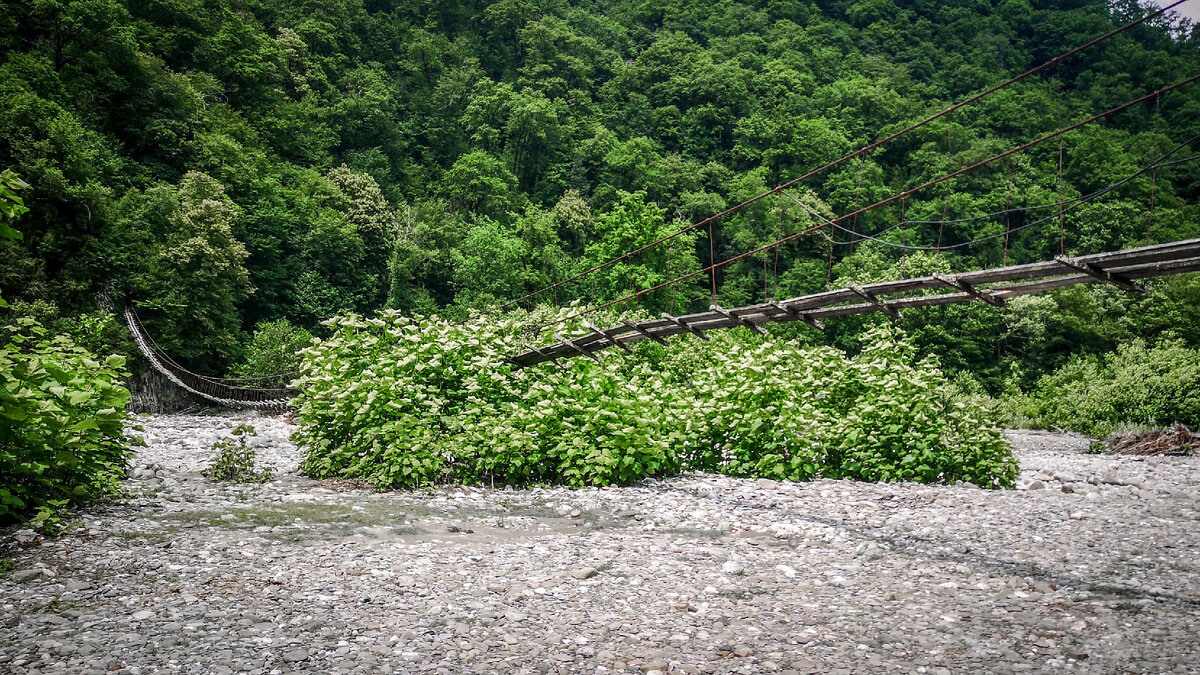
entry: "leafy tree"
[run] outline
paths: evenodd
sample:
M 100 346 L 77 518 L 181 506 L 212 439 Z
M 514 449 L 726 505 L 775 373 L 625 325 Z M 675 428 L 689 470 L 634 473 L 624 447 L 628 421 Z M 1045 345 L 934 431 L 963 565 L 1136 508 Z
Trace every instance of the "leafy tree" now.
M 237 208 L 225 194 L 224 187 L 205 174 L 192 172 L 185 175 L 177 189 L 166 186 L 152 188 L 149 198 L 158 204 L 162 241 L 153 248 L 148 265 L 148 296 L 144 303 L 161 311 L 150 325 L 166 349 L 180 358 L 201 360 L 228 359 L 236 353 L 241 331 L 237 303 L 247 297 L 251 290 L 245 263 L 248 256 L 244 245 L 233 237 L 233 226 L 238 214 Z
M 485 152 L 478 151 L 462 155 L 446 173 L 443 181 L 445 194 L 455 208 L 460 211 L 498 219 L 505 218 L 518 202 L 516 177 L 499 159 Z
M 258 323 L 240 362 L 231 369 L 233 376 L 241 378 L 263 378 L 297 372 L 301 361 L 301 350 L 310 346 L 314 336 L 302 327 L 294 326 L 285 319 Z
M 213 8 L 204 3 L 42 0 L 8 5 L 0 23 L 0 164 L 29 181 L 21 238 L 0 241 L 0 295 L 31 304 L 52 298 L 63 322 L 94 318 L 96 292 L 109 286 L 164 310 L 145 317 L 176 356 L 216 368 L 230 363 L 255 325 L 282 318 L 309 329 L 338 311 L 371 312 L 383 306 L 460 317 L 465 306 L 503 302 L 626 252 L 618 245 L 650 241 L 809 171 L 1148 11 L 1135 1 L 1074 3 L 844 2 L 703 3 L 692 0 L 464 3 L 262 0 Z M 888 245 L 834 245 L 816 233 L 779 249 L 779 266 L 755 256 L 723 267 L 716 276 L 718 302 L 728 305 L 820 290 L 829 282 L 911 272 L 921 260 L 894 246 L 965 245 L 938 257 L 948 270 L 1046 259 L 1062 250 L 1055 206 L 1065 197 L 1065 249 L 1074 254 L 1199 236 L 1200 162 L 1190 162 L 1200 127 L 1200 88 L 1185 87 L 1065 136 L 1060 192 L 1058 144 L 1052 142 L 844 224 Z M 1196 31 L 1162 18 L 1138 27 L 842 166 L 797 184 L 791 194 L 829 218 L 967 165 L 1173 82 L 1197 67 Z M 1195 332 L 1188 280 L 1153 285 L 1165 305 L 1068 291 L 1051 299 L 1063 316 L 1045 317 L 1039 304 L 995 312 L 976 306 L 913 313 L 905 322 L 919 351 L 939 353 L 947 370 L 969 370 L 993 390 L 1018 370 L 1028 384 L 1072 351 L 1095 352 L 1134 340 Z M 714 223 L 712 243 L 704 232 L 605 269 L 595 293 L 589 279 L 549 294 L 551 303 L 613 297 L 696 269 L 700 260 L 735 256 L 801 229 L 804 209 L 764 200 Z M 182 185 L 197 173 L 212 178 L 233 214 L 205 216 L 229 223 L 233 242 L 213 243 L 211 255 L 225 259 L 202 289 L 164 289 L 187 278 L 183 241 L 170 219 L 183 208 Z M 697 282 L 641 298 L 649 311 L 704 307 L 710 294 Z M 866 320 L 834 321 L 824 336 L 796 327 L 795 337 L 853 351 Z M 643 225 L 627 195 L 637 193 L 659 211 Z M 1126 179 L 1172 148 L 1171 163 Z

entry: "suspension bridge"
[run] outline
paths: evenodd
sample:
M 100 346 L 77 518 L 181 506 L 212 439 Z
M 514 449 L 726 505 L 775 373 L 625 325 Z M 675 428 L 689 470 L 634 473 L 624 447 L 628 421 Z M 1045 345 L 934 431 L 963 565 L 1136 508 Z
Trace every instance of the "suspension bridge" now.
M 876 312 L 898 317 L 902 311 L 932 306 L 976 302 L 1002 306 L 1011 298 L 1055 290 L 1079 284 L 1107 283 L 1131 292 L 1144 292 L 1141 280 L 1200 271 L 1200 238 L 1080 256 L 1067 255 L 1064 215 L 1068 209 L 1093 200 L 1148 171 L 1154 172 L 1150 198 L 1149 222 L 1153 222 L 1157 169 L 1200 156 L 1167 161 L 1172 154 L 1191 145 L 1193 137 L 1123 181 L 1070 202 L 1063 199 L 1063 138 L 1067 133 L 1152 100 L 1158 107 L 1164 95 L 1200 80 L 1200 74 L 1189 77 L 1072 124 L 992 156 L 834 218 L 820 216 L 791 195 L 787 190 L 817 175 L 855 159 L 863 161 L 875 149 L 1017 83 L 1183 4 L 1181 0 L 1122 26 L 811 171 L 702 220 L 565 279 L 471 317 L 463 323 L 528 303 L 565 287 L 686 234 L 708 227 L 709 266 L 534 328 L 538 336 L 552 334 L 555 341 L 544 345 L 526 344 L 526 351 L 508 359 L 519 368 L 578 357 L 598 358 L 597 353 L 612 347 L 629 351 L 632 344 L 645 339 L 663 343 L 672 336 L 690 334 L 706 340 L 712 330 L 740 328 L 762 333 L 764 324 L 799 321 L 820 330 L 827 319 Z M 829 237 L 831 268 L 833 245 L 870 240 L 886 243 L 878 233 L 871 235 L 856 230 L 859 215 L 898 201 L 902 208 L 908 197 L 1024 151 L 1053 140 L 1058 140 L 1058 181 L 1057 223 L 1060 236 L 1060 254 L 1049 260 L 953 274 L 944 273 L 858 285 L 853 283 L 809 295 L 730 308 L 716 305 L 716 271 L 742 259 L 780 249 L 786 243 L 819 232 Z M 286 376 L 248 380 L 215 378 L 195 374 L 178 364 L 154 344 L 132 307 L 125 310 L 125 318 L 137 345 L 151 367 L 188 392 L 221 406 L 276 410 L 286 408 L 296 392 L 286 386 Z M 714 223 L 773 195 L 795 201 L 820 223 L 720 261 L 714 259 Z M 706 274 L 711 277 L 713 303 L 707 311 L 676 316 L 664 312 L 658 319 L 624 321 L 603 329 L 585 321 L 586 316 Z M 943 247 L 943 235 L 948 222 L 943 211 L 935 248 L 940 262 L 942 251 L 978 243 L 1000 235 Z M 1010 236 L 1018 229 L 1056 220 L 1052 217 L 1013 229 L 1006 221 L 1004 240 L 1006 264 Z M 581 324 L 586 332 L 568 336 L 561 332 L 570 323 Z M 850 242 L 837 242 L 832 235 L 836 230 L 851 234 Z M 889 244 L 908 250 L 924 247 Z
M 151 367 L 186 392 L 222 407 L 279 411 L 287 409 L 297 392 L 287 387 L 288 374 L 276 375 L 263 378 L 214 378 L 194 373 L 172 360 L 153 340 L 146 330 L 135 310 L 126 306 L 123 316 L 138 349 Z

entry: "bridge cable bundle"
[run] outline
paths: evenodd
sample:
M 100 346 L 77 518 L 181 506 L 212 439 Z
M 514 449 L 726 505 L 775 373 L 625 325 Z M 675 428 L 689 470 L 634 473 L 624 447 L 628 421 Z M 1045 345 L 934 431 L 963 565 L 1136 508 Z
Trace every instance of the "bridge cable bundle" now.
M 784 237 L 776 241 L 711 264 L 707 267 L 680 276 L 620 298 L 609 301 L 532 328 L 528 332 L 535 333 L 629 301 L 670 285 L 678 283 L 702 274 L 715 275 L 715 270 L 782 244 L 839 224 L 878 207 L 909 197 L 913 194 L 941 184 L 980 168 L 1037 146 L 1050 140 L 1056 139 L 1069 132 L 1128 109 L 1143 102 L 1200 80 L 1200 75 L 1195 75 L 1105 111 L 957 170 L 948 173 L 915 187 L 909 188 L 866 206 Z M 775 188 L 772 194 L 782 188 Z M 1060 255 L 1065 255 L 1065 247 Z

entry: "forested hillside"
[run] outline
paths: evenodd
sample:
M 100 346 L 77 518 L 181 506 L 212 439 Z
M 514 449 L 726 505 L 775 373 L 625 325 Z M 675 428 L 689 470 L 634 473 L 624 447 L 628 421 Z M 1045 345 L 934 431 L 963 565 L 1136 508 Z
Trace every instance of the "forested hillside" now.
M 782 183 L 1150 11 L 1133 1 L 846 2 L 646 0 L 435 2 L 396 0 L 18 0 L 0 13 L 0 164 L 27 182 L 21 240 L 0 241 L 0 296 L 97 349 L 120 335 L 99 317 L 96 292 L 136 303 L 162 347 L 197 368 L 220 373 L 238 362 L 257 324 L 280 319 L 319 333 L 319 322 L 341 312 L 384 308 L 452 316 L 541 288 Z M 1180 162 L 1138 173 L 1163 154 L 1172 162 L 1193 156 L 1200 131 L 1200 85 L 1192 85 L 1067 135 L 1061 147 L 1054 142 L 857 219 L 852 227 L 908 247 L 993 239 L 936 255 L 872 243 L 834 248 L 819 234 L 787 245 L 769 267 L 760 255 L 729 267 L 718 277 L 718 300 L 725 306 L 822 290 L 831 279 L 876 279 L 944 268 L 965 269 L 1015 262 L 1200 236 L 1200 162 Z M 793 195 L 818 214 L 845 213 L 1200 72 L 1200 36 L 1188 25 L 1157 19 L 795 188 Z M 938 353 L 949 370 L 968 370 L 994 391 L 1059 366 L 1071 352 L 1103 352 L 1139 337 L 1155 340 L 1172 334 L 1200 347 L 1200 281 L 1193 275 L 1157 282 L 1147 296 L 1133 297 L 1111 288 L 1078 288 L 993 308 L 981 303 L 912 312 L 903 321 L 920 351 Z M 543 300 L 601 302 L 707 264 L 711 243 L 701 229 Z M 748 250 L 806 226 L 812 217 L 791 199 L 771 198 L 715 223 L 712 249 L 717 260 Z M 708 277 L 673 294 L 648 295 L 647 310 L 708 306 Z M 853 349 L 866 321 L 849 319 L 802 337 Z

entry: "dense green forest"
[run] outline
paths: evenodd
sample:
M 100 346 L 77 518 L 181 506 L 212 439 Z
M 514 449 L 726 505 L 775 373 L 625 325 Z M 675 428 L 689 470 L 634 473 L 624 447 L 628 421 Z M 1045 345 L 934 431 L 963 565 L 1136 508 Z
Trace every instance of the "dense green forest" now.
M 453 317 L 536 290 L 786 181 L 1148 12 L 1136 2 L 723 0 L 427 2 L 412 0 L 16 0 L 0 16 L 0 165 L 26 181 L 20 239 L 0 241 L 0 297 L 94 350 L 119 349 L 120 331 L 97 308 L 97 293 L 136 303 L 161 346 L 197 370 L 251 372 L 242 361 L 257 325 L 321 331 L 320 321 L 342 312 L 388 308 Z M 1172 161 L 1192 157 L 1200 129 L 1200 87 L 1192 85 L 1067 135 L 1061 147 L 1054 142 L 854 220 L 853 227 L 905 245 L 958 244 L 990 235 L 993 239 L 937 255 L 870 243 L 833 247 L 819 234 L 787 245 L 769 268 L 761 255 L 721 270 L 716 299 L 724 306 L 821 290 L 829 282 L 1044 259 L 1064 248 L 1078 254 L 1200 235 L 1200 161 L 1138 172 L 1168 151 Z M 1154 20 L 792 190 L 808 210 L 842 214 L 1200 72 L 1200 36 L 1185 21 Z M 1033 382 L 1075 353 L 1103 353 L 1131 340 L 1175 337 L 1200 347 L 1200 281 L 1194 275 L 1157 282 L 1145 297 L 1106 288 L 1078 288 L 993 308 L 981 303 L 912 312 L 903 321 L 920 353 L 937 353 L 950 371 L 967 371 L 992 391 Z M 711 244 L 705 229 L 539 299 L 599 303 L 707 264 Z M 811 216 L 792 199 L 771 198 L 715 223 L 711 245 L 717 260 L 751 249 L 810 224 Z M 652 311 L 708 306 L 708 277 L 670 293 L 652 293 L 643 303 Z M 847 319 L 823 333 L 794 329 L 804 341 L 854 349 L 868 319 Z M 1064 198 L 1063 242 L 1054 212 Z

